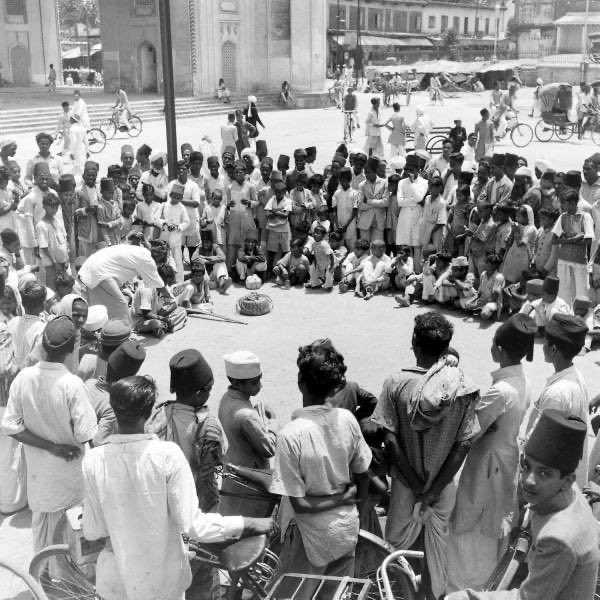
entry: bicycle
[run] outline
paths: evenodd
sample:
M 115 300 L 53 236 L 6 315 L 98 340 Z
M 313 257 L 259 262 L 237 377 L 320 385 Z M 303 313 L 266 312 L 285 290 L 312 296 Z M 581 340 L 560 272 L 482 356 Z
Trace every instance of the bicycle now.
M 342 111 L 344 115 L 344 143 L 353 142 L 352 137 L 353 133 L 356 128 L 354 121 L 354 111 Z
M 92 154 L 96 154 L 102 152 L 105 148 L 107 139 L 105 134 L 99 127 L 94 127 L 87 131 L 88 151 Z M 54 143 L 58 146 L 63 139 L 63 135 L 62 132 L 58 132 L 55 137 Z
M 137 137 L 142 133 L 143 121 L 137 114 L 130 114 L 128 121 L 128 126 L 122 125 L 120 118 L 120 114 L 118 110 L 114 110 L 110 118 L 101 124 L 100 129 L 105 135 L 107 139 L 111 139 L 116 135 L 117 131 L 126 131 L 129 136 L 133 138 Z
M 47 600 L 45 593 L 39 584 L 30 574 L 23 570 L 0 559 L 0 594 L 2 598 L 25 600 Z
M 522 148 L 530 144 L 533 138 L 534 132 L 532 127 L 528 124 L 522 121 L 519 121 L 518 115 L 519 113 L 515 110 L 513 118 L 507 120 L 507 124 L 504 132 L 502 136 L 498 136 L 496 141 L 499 141 L 505 137 L 510 133 L 510 138 L 513 144 L 518 148 Z

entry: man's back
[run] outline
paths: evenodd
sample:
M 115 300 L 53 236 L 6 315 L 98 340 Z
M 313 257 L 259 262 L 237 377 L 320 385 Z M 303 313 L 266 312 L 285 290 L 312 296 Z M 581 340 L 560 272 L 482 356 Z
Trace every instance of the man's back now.
M 86 489 L 83 531 L 88 540 L 109 537 L 112 550 L 103 551 L 98 561 L 97 588 L 99 596 L 108 599 L 146 600 L 150 598 L 173 599 L 180 598 L 191 581 L 191 576 L 186 553 L 181 534 L 189 530 L 191 519 L 197 507 L 197 499 L 192 475 L 183 453 L 174 443 L 159 441 L 153 433 L 132 435 L 114 435 L 108 444 L 92 449 L 83 460 L 83 475 Z
M 352 111 L 356 110 L 357 106 L 357 101 L 356 96 L 352 93 L 348 93 L 344 98 L 344 111 Z

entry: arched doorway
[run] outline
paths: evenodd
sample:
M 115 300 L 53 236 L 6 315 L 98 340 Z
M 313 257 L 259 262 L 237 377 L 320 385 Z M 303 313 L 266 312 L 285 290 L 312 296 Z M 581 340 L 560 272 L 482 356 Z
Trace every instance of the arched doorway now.
M 10 61 L 13 84 L 17 86 L 26 86 L 30 84 L 30 67 L 29 50 L 25 47 L 19 44 L 13 46 L 10 52 Z
M 237 90 L 237 49 L 236 45 L 230 42 L 225 42 L 222 46 L 222 76 L 228 88 L 232 91 Z
M 157 92 L 157 71 L 156 50 L 154 46 L 148 42 L 143 42 L 138 49 L 138 58 L 140 70 L 140 84 L 141 92 Z

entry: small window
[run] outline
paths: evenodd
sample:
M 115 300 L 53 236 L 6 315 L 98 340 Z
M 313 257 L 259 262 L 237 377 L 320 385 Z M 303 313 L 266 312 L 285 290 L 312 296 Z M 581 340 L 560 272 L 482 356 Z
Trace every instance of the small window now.
M 155 0 L 133 0 L 134 16 L 155 16 Z
M 453 29 L 457 34 L 460 33 L 460 18 L 458 17 L 453 17 Z
M 431 29 L 435 29 L 436 25 L 436 17 L 434 16 L 429 16 L 428 21 L 428 28 Z
M 485 20 L 485 34 L 487 35 L 489 34 L 490 24 L 490 20 L 491 19 L 487 18 Z
M 22 24 L 27 23 L 26 6 L 26 0 L 6 0 L 6 22 L 14 24 Z
M 468 35 L 469 31 L 469 19 L 470 18 L 466 17 L 464 19 L 464 26 L 463 33 L 465 36 Z
M 448 16 L 446 15 L 442 15 L 441 18 L 441 32 L 443 33 L 447 31 L 448 27 Z

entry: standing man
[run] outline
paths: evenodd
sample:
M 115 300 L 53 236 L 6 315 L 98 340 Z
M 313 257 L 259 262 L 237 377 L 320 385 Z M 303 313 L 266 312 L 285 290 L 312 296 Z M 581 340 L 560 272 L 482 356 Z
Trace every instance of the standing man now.
M 365 168 L 365 175 L 366 179 L 360 184 L 359 189 L 360 197 L 358 203 L 358 213 L 357 226 L 360 232 L 360 238 L 368 241 L 379 240 L 383 239 L 386 217 L 386 212 L 389 202 L 387 180 L 376 175 L 381 161 L 376 157 L 372 157 L 367 160 Z
M 121 291 L 121 285 L 137 277 L 141 278 L 147 287 L 156 288 L 163 297 L 171 297 L 158 273 L 156 265 L 147 247 L 127 244 L 119 244 L 100 249 L 89 257 L 82 266 L 78 275 L 79 280 L 87 287 L 88 305 L 103 304 L 107 307 L 108 319 L 120 319 L 130 323 L 130 314 L 127 300 Z
M 491 161 L 491 172 L 492 178 L 488 181 L 485 192 L 488 202 L 493 206 L 502 203 L 508 202 L 510 198 L 513 186 L 513 182 L 505 175 L 504 168 L 505 156 L 502 154 L 493 154 Z
M 227 114 L 227 122 L 222 125 L 220 130 L 221 134 L 222 144 L 221 151 L 222 155 L 227 147 L 235 147 L 238 139 L 238 132 L 237 128 L 235 124 L 235 113 L 232 112 Z
M 121 164 L 123 176 L 127 179 L 129 175 L 130 171 L 133 167 L 135 158 L 133 147 L 129 144 L 124 144 L 121 148 Z
M 455 508 L 452 516 L 448 552 L 448 590 L 453 591 L 468 588 L 481 589 L 498 563 L 507 545 L 509 532 L 517 509 L 516 484 L 515 474 L 518 470 L 519 454 L 517 439 L 520 425 L 531 399 L 531 390 L 521 363 L 522 359 L 532 360 L 537 325 L 533 319 L 521 314 L 515 314 L 498 328 L 493 340 L 491 349 L 492 359 L 501 367 L 492 373 L 492 385 L 482 397 L 476 408 L 477 419 L 481 429 L 475 436 L 459 480 Z
M 249 351 L 237 351 L 224 357 L 226 374 L 231 384 L 219 403 L 218 416 L 229 444 L 223 461 L 239 466 L 262 470 L 269 470 L 269 459 L 275 455 L 278 426 L 273 413 L 262 401 L 251 401 L 261 390 L 262 373 L 259 358 Z M 245 489 L 229 479 L 223 480 L 218 512 L 223 515 L 241 514 L 245 516 L 258 517 L 269 512 L 270 498 L 248 498 Z
M 581 458 L 585 453 L 586 425 L 577 418 L 569 418 L 557 411 L 550 410 L 544 412 L 525 446 L 520 465 L 520 485 L 523 491 L 523 499 L 530 504 L 533 515 L 531 519 L 532 545 L 528 557 L 528 575 L 519 588 L 508 591 L 479 592 L 471 589 L 450 594 L 445 600 L 587 600 L 594 597 L 600 557 L 597 522 L 588 503 L 574 483 L 576 470 Z
M 379 111 L 380 105 L 380 97 L 375 97 L 371 99 L 371 109 L 370 109 L 365 122 L 365 134 L 367 138 L 365 146 L 365 150 L 370 158 L 373 155 L 380 158 L 384 158 L 384 149 L 382 141 L 382 135 L 381 128 L 385 126 L 380 123 Z
M 447 544 L 449 520 L 454 507 L 455 493 L 453 479 L 466 457 L 472 439 L 479 429 L 474 412 L 479 399 L 479 390 L 448 360 L 448 349 L 453 333 L 453 326 L 443 315 L 432 311 L 416 316 L 411 348 L 416 357 L 416 366 L 391 376 L 386 381 L 371 420 L 384 429 L 385 443 L 391 465 L 392 484 L 385 539 L 396 548 L 409 549 L 414 547 L 423 533 L 426 565 L 423 576 L 425 592 L 428 598 L 440 598 L 447 586 Z
M 86 130 L 80 121 L 80 115 L 72 114 L 70 118 L 71 122 L 70 135 L 70 146 L 69 150 L 73 161 L 73 176 L 79 180 L 83 173 L 85 164 L 89 154 L 87 134 Z
M 555 314 L 546 326 L 543 350 L 545 362 L 552 364 L 555 372 L 548 380 L 540 396 L 533 404 L 529 413 L 524 422 L 526 424 L 523 432 L 525 440 L 534 428 L 542 413 L 550 409 L 559 411 L 566 417 L 574 416 L 587 424 L 589 409 L 589 395 L 585 381 L 573 363 L 573 359 L 583 349 L 588 329 L 584 320 L 576 316 L 564 314 Z M 577 470 L 577 483 L 581 487 L 587 483 L 588 471 L 588 443 L 586 438 L 584 445 L 584 457 Z
M 81 98 L 80 92 L 76 90 L 74 93 L 74 98 L 72 108 L 72 114 L 79 115 L 81 123 L 86 130 L 86 131 L 90 129 L 90 121 L 86 102 Z
M 69 107 L 69 103 L 65 101 L 61 104 L 62 108 L 62 112 L 59 114 L 58 119 L 56 133 L 56 137 L 61 133 L 63 140 L 63 147 L 62 151 L 56 154 L 64 154 L 69 152 L 70 142 L 70 137 L 69 137 L 71 125 L 71 115 Z
M 96 432 L 96 417 L 82 380 L 70 373 L 64 362 L 74 349 L 77 332 L 74 323 L 69 317 L 59 316 L 47 324 L 42 335 L 42 345 L 47 357 L 35 365 L 21 370 L 12 383 L 8 402 L 2 421 L 2 428 L 6 434 L 23 443 L 27 464 L 27 487 L 29 505 L 32 511 L 33 548 L 36 553 L 50 545 L 64 540 L 54 540 L 54 534 L 65 517 L 65 511 L 83 500 L 83 482 L 81 467 L 85 443 L 93 439 Z
M 478 163 L 483 158 L 492 154 L 494 149 L 495 129 L 493 122 L 490 119 L 490 113 L 487 108 L 483 108 L 480 112 L 481 118 L 482 119 L 475 124 L 474 132 L 477 139 L 475 150 L 475 159 Z
M 57 74 L 53 64 L 49 64 L 48 83 L 48 93 L 56 93 L 56 84 Z

